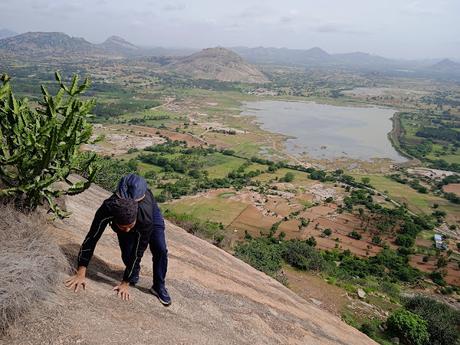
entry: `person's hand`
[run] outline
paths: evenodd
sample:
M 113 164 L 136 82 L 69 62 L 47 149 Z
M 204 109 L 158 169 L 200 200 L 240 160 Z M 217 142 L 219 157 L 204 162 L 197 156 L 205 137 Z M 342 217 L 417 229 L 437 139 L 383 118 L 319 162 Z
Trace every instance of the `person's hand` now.
M 119 296 L 122 300 L 127 301 L 130 299 L 129 287 L 129 283 L 124 281 L 121 282 L 121 283 L 113 288 L 114 291 L 117 291 L 117 296 Z
M 73 289 L 74 291 L 75 292 L 79 292 L 78 291 L 80 287 L 84 290 L 86 290 L 86 281 L 85 277 L 86 271 L 86 267 L 79 267 L 76 274 L 65 281 L 65 286 L 69 289 Z

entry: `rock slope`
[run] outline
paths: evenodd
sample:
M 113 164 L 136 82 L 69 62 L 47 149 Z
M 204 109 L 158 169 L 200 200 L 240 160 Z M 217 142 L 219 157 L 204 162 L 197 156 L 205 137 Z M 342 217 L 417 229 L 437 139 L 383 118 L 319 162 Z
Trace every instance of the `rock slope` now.
M 102 344 L 251 344 L 309 344 L 320 345 L 333 344 L 354 345 L 375 344 L 372 340 L 333 315 L 319 309 L 276 281 L 227 253 L 169 223 L 167 229 L 170 262 L 167 284 L 173 300 L 173 305 L 166 309 L 148 292 L 151 282 L 151 254 L 146 252 L 142 264 L 141 280 L 138 288 L 131 288 L 133 299 L 127 303 L 117 299 L 112 290 L 122 275 L 123 268 L 115 236 L 108 227 L 99 243 L 89 268 L 88 289 L 76 294 L 60 286 L 54 301 L 45 303 L 40 310 L 32 312 L 11 330 L 9 337 L 0 340 L 6 344 L 79 344 L 83 345 Z M 94 214 L 101 201 L 110 194 L 97 186 L 92 186 L 89 190 L 66 200 L 67 209 L 74 213 L 69 219 L 54 224 L 50 229 L 69 258 L 74 260 Z

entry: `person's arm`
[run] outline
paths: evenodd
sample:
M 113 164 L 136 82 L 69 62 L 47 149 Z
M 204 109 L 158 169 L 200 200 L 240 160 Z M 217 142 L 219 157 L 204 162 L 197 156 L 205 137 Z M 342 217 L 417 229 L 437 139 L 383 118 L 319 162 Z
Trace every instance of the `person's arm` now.
M 78 267 L 82 266 L 87 267 L 91 259 L 95 249 L 97 243 L 105 230 L 106 227 L 113 217 L 110 213 L 104 202 L 96 212 L 92 224 L 88 233 L 80 249 L 77 260 L 78 262 Z
M 75 275 L 66 280 L 65 284 L 69 289 L 73 289 L 76 293 L 81 285 L 84 290 L 86 287 L 85 277 L 86 275 L 86 268 L 90 261 L 97 243 L 109 222 L 112 218 L 104 202 L 96 213 L 89 231 L 80 249 L 77 260 L 77 271 Z

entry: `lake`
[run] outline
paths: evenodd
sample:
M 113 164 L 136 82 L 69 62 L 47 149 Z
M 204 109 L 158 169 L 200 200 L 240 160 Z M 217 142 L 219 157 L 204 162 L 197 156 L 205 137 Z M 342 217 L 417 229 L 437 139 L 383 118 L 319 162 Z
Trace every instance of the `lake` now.
M 261 101 L 257 102 L 244 102 L 242 115 L 255 116 L 262 129 L 272 132 L 283 134 L 290 137 L 286 142 L 286 148 L 290 154 L 301 154 L 305 152 L 308 156 L 317 159 L 331 159 L 343 157 L 362 160 L 369 160 L 373 158 L 387 158 L 397 162 L 407 161 L 393 147 L 387 136 L 392 128 L 391 118 L 396 111 L 388 108 L 335 106 L 310 102 L 268 101 Z

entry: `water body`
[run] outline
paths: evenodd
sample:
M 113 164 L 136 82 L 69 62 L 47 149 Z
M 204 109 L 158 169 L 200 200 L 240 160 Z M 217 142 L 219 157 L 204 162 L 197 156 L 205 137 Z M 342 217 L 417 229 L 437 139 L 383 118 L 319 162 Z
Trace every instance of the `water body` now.
M 397 162 L 407 161 L 393 147 L 387 136 L 392 128 L 391 118 L 396 111 L 388 108 L 370 107 L 350 107 L 319 104 L 312 102 L 264 101 L 257 102 L 245 102 L 242 115 L 255 116 L 262 129 L 272 132 L 283 134 L 290 137 L 285 144 L 289 153 L 298 154 L 305 152 L 311 157 L 318 159 L 333 159 L 343 157 L 362 160 L 369 160 L 373 158 L 387 158 Z

